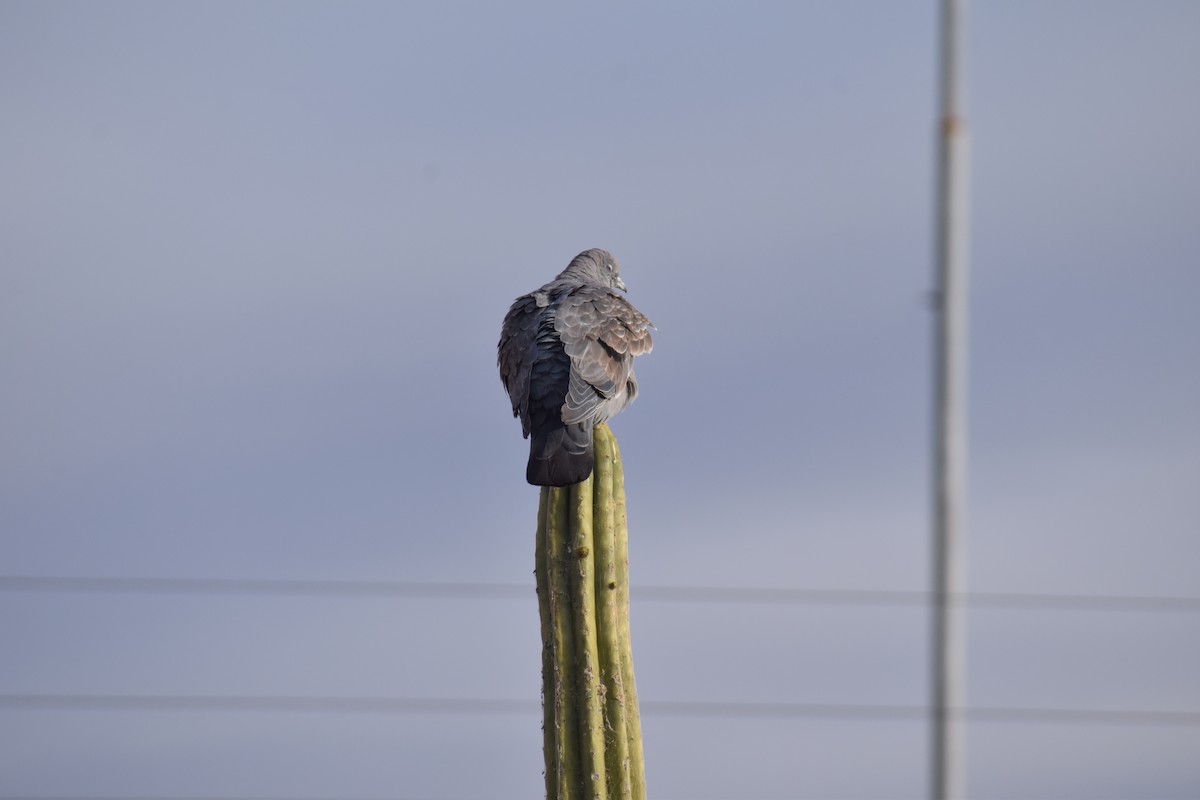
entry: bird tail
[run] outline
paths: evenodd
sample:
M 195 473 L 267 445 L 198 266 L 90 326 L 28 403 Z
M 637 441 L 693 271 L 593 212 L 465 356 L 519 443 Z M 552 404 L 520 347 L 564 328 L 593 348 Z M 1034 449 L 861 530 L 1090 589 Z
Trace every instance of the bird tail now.
M 533 433 L 527 471 L 527 481 L 532 485 L 561 487 L 581 482 L 590 476 L 593 466 L 593 428 L 591 423 L 557 425 L 549 429 Z

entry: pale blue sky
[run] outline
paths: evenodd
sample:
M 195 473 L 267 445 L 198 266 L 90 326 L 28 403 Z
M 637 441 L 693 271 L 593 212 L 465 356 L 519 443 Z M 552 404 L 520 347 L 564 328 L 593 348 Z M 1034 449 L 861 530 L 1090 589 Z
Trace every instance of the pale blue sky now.
M 627 466 L 635 584 L 923 590 L 928 576 L 929 355 L 936 16 L 934 2 L 663 4 L 592 9 L 503 4 L 77 4 L 0 2 L 0 544 L 4 575 L 531 582 L 535 490 L 523 483 L 526 448 L 495 373 L 495 340 L 508 302 L 554 275 L 580 249 L 603 246 L 620 258 L 632 301 L 658 324 L 655 353 L 639 361 L 640 400 L 614 423 Z M 1200 596 L 1200 4 L 1079 2 L 973 4 L 968 57 L 972 166 L 971 578 L 976 591 Z M 45 593 L 0 591 L 0 693 L 535 698 L 539 687 L 535 597 L 483 600 Z M 0 706 L 0 796 L 520 798 L 541 792 L 538 715 L 499 716 L 26 709 Z M 642 699 L 918 705 L 926 700 L 926 613 L 920 608 L 641 603 L 632 612 Z M 969 703 L 985 706 L 1200 711 L 1200 617 L 1195 613 L 979 610 L 971 615 Z M 923 797 L 927 740 L 920 722 L 676 718 L 645 715 L 650 788 L 659 800 Z M 1200 728 L 976 722 L 970 726 L 970 787 L 974 798 L 1171 800 L 1200 794 Z

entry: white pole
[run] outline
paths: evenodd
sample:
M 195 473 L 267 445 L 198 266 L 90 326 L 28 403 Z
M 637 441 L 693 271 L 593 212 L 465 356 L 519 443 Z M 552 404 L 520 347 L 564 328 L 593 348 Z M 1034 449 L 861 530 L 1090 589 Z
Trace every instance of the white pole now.
M 931 794 L 934 800 L 962 800 L 965 796 L 965 732 L 962 711 L 965 704 L 965 650 L 966 528 L 967 424 L 968 247 L 967 138 L 960 83 L 964 3 L 959 0 L 942 0 L 936 251 L 937 271 L 935 369 L 934 535 L 932 649 L 933 672 Z

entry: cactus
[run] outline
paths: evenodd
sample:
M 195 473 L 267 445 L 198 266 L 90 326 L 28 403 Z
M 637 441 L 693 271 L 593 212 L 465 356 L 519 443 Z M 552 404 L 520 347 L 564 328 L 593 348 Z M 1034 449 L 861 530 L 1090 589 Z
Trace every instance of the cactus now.
M 541 488 L 535 558 L 542 641 L 544 759 L 547 800 L 645 800 L 645 788 L 641 733 L 630 643 L 627 538 L 623 472 L 616 440 L 606 424 L 594 429 L 594 468 L 591 476 L 583 482 L 563 488 Z

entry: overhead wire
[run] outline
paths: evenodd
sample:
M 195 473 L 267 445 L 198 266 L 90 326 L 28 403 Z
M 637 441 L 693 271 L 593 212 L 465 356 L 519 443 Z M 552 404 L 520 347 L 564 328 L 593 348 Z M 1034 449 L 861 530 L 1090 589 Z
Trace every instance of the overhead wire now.
M 350 597 L 477 599 L 516 599 L 533 597 L 533 584 L 477 582 L 435 582 L 421 581 L 233 578 L 36 576 L 0 575 L 1 592 L 251 596 Z M 633 599 L 650 602 L 911 607 L 925 607 L 933 601 L 931 592 L 919 590 L 892 590 L 701 586 L 636 585 L 630 588 Z M 977 608 L 1048 610 L 1171 611 L 1200 611 L 1200 597 L 1097 594 L 1064 594 L 1013 592 L 970 592 L 956 598 L 967 606 Z
M 533 586 L 507 583 L 231 578 L 36 576 L 0 575 L 0 592 L 181 595 L 484 599 L 502 600 L 531 597 Z M 540 707 L 538 701 L 500 698 L 223 695 L 145 695 L 69 693 L 0 693 L 0 708 L 12 710 L 285 712 L 364 714 L 470 714 L 481 715 L 536 714 Z M 931 594 L 925 591 L 645 585 L 630 589 L 636 599 L 649 602 L 924 607 L 931 603 Z M 926 721 L 928 707 L 917 705 L 642 700 L 644 714 L 666 717 L 748 718 L 829 718 L 886 721 Z M 1081 595 L 1002 592 L 971 592 L 959 600 L 975 608 L 1050 610 L 1168 611 L 1199 611 L 1200 597 L 1179 596 Z M 959 712 L 964 719 L 974 722 L 1200 726 L 1200 712 L 1135 709 L 1102 709 L 967 707 Z
M 10 693 L 0 695 L 0 708 L 11 710 L 68 711 L 219 712 L 290 713 L 478 715 L 537 715 L 542 707 L 537 700 L 469 697 L 327 696 L 295 695 L 169 695 Z M 824 718 L 881 721 L 925 721 L 929 711 L 924 705 L 670 700 L 643 699 L 640 705 L 643 715 L 663 717 L 791 719 Z M 1194 726 L 1200 725 L 1200 712 L 1138 709 L 1098 709 L 974 706 L 959 710 L 958 715 L 971 722 Z

